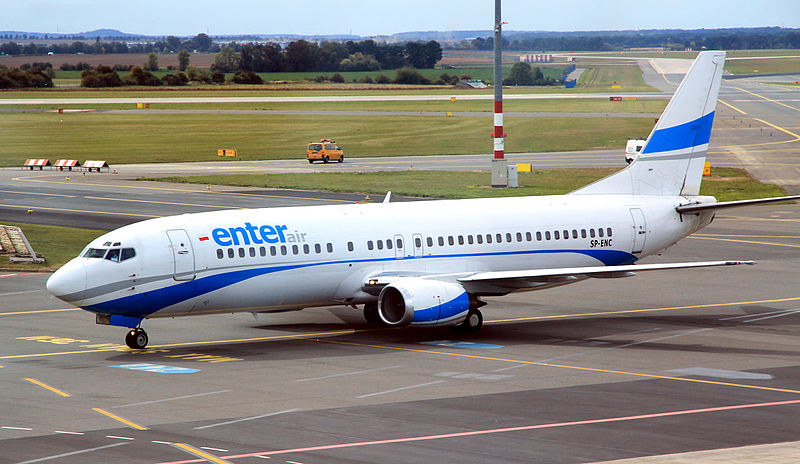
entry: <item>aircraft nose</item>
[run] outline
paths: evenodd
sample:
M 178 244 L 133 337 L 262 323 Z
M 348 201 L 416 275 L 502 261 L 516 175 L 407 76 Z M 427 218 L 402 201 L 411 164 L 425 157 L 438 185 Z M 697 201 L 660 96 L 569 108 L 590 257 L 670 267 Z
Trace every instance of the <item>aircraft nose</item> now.
M 55 272 L 46 282 L 46 289 L 57 298 L 70 302 L 83 299 L 86 288 L 87 279 L 84 264 L 78 260 L 73 260 L 68 263 Z

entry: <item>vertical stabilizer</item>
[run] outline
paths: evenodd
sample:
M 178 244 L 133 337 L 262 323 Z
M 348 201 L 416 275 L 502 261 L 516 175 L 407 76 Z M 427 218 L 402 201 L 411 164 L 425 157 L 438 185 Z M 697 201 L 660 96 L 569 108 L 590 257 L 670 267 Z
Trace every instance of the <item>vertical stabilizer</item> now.
M 573 192 L 575 194 L 630 194 L 653 195 L 698 195 L 713 121 L 725 58 L 725 51 L 706 51 L 699 54 L 667 106 L 648 138 L 640 155 L 626 169 Z

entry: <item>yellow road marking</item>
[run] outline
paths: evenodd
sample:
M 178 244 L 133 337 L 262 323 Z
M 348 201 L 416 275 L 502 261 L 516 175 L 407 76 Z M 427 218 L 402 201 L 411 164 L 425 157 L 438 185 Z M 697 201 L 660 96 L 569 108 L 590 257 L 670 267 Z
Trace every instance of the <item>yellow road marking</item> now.
M 222 208 L 245 209 L 245 207 L 226 205 L 218 205 L 198 204 L 190 203 L 172 202 L 148 200 L 128 199 L 104 197 L 85 196 L 84 198 L 88 199 L 105 200 L 110 201 L 129 202 L 146 203 L 170 205 L 189 206 L 194 206 L 210 208 Z
M 791 106 L 783 103 L 755 93 L 749 91 L 738 87 L 731 87 L 733 88 L 765 100 L 774 103 L 788 108 L 796 111 L 800 111 L 800 109 Z
M 148 430 L 148 428 L 134 423 L 128 420 L 99 408 L 91 408 L 96 412 L 97 412 L 137 430 Z
M 720 241 L 733 242 L 755 244 L 775 246 L 788 247 L 793 247 L 800 248 L 800 245 L 778 243 L 757 241 L 749 240 L 742 240 L 730 239 L 714 237 L 707 237 L 689 236 L 688 238 L 696 239 L 701 240 L 713 240 Z
M 138 350 L 146 353 L 153 349 L 173 347 L 208 345 L 212 344 L 235 343 L 265 341 L 298 339 L 327 336 L 348 335 L 366 331 L 367 330 L 363 330 L 348 329 L 336 331 L 273 336 L 237 339 L 186 342 L 151 346 L 144 350 Z M 106 352 L 117 351 L 128 351 L 129 349 L 120 345 L 115 345 L 114 347 L 98 349 L 45 353 L 14 355 L 0 356 L 0 359 L 12 359 L 55 356 Z
M 153 218 L 161 217 L 162 216 L 155 215 L 139 214 L 131 213 L 113 212 L 93 210 L 84 210 L 61 208 L 45 207 L 41 206 L 37 206 L 33 209 L 40 210 L 60 211 L 77 212 L 99 214 L 119 215 L 126 216 L 144 217 Z M 5 207 L 25 209 L 27 210 L 29 208 L 27 206 L 0 204 L 0 206 Z
M 173 443 L 172 446 L 176 447 L 188 453 L 203 459 L 207 461 L 212 462 L 218 464 L 230 464 L 230 462 L 222 459 L 193 447 L 189 445 L 182 443 Z
M 71 395 L 55 388 L 40 381 L 36 379 L 28 378 L 23 379 L 34 384 L 51 391 L 63 397 L 70 397 Z
M 788 130 L 776 125 L 763 120 L 762 119 L 754 118 L 754 120 L 761 122 L 770 126 L 774 128 L 792 136 L 796 138 L 795 139 L 790 141 L 791 142 L 795 141 L 800 140 L 800 135 L 794 133 Z
M 674 310 L 697 309 L 706 308 L 769 303 L 795 301 L 800 300 L 800 297 L 789 297 L 791 298 L 751 301 L 746 301 L 723 303 L 715 303 L 696 305 L 640 309 L 585 313 L 552 315 L 546 316 L 535 316 L 519 318 L 501 319 L 485 321 L 486 324 L 509 322 L 540 320 L 584 317 L 593 316 L 599 316 L 636 313 L 655 312 Z
M 720 99 L 718 99 L 718 103 L 719 102 L 744 115 L 748 114 L 747 113 L 740 109 Z
M 24 311 L 8 312 L 0 312 L 0 316 L 17 315 L 23 315 L 39 313 L 61 312 L 72 311 L 81 311 L 81 308 L 70 308 L 66 309 L 62 309 L 40 310 Z
M 345 345 L 376 348 L 391 350 L 404 351 L 428 354 L 494 361 L 565 369 L 623 375 L 629 376 L 707 384 L 761 390 L 800 394 L 800 390 L 784 389 L 780 388 L 715 381 L 641 373 L 567 365 L 502 358 L 464 354 L 451 352 L 428 350 L 361 343 L 330 340 L 318 340 L 318 342 Z

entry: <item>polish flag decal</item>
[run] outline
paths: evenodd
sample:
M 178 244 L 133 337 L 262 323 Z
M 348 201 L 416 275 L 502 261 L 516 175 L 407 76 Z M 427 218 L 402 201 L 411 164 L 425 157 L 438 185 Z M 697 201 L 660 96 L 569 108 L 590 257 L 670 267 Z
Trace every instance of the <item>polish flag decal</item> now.
M 207 236 L 206 236 L 199 237 L 199 240 L 202 241 L 208 241 L 209 239 L 209 237 Z

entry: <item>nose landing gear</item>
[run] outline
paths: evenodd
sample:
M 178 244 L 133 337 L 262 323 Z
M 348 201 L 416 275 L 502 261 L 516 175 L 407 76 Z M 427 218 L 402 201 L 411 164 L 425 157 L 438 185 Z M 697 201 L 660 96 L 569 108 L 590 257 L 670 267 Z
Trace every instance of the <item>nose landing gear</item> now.
M 140 328 L 130 329 L 125 338 L 125 341 L 128 347 L 135 349 L 144 349 L 148 343 L 148 334 L 142 329 Z

